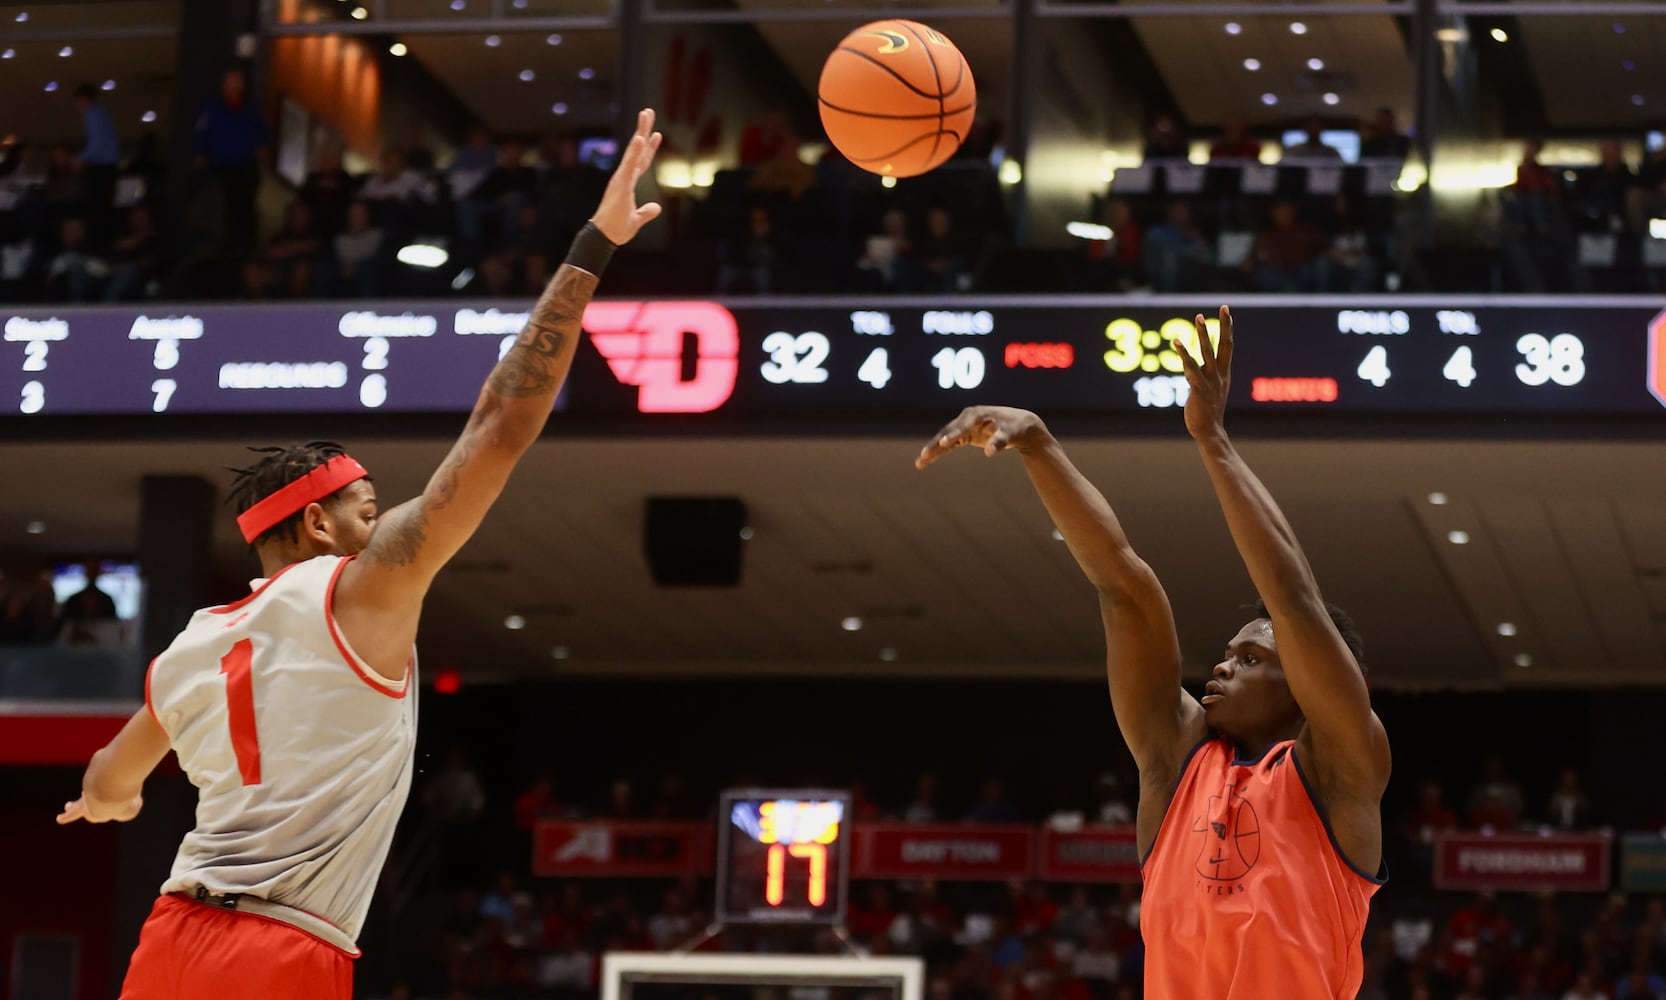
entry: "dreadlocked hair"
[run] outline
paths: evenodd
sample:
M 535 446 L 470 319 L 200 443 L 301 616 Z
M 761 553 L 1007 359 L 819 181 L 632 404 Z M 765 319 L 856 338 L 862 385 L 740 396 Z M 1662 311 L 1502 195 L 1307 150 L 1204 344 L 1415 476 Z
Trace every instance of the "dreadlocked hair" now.
M 342 445 L 328 441 L 312 441 L 288 446 L 250 446 L 247 450 L 262 456 L 250 466 L 242 468 L 226 467 L 234 476 L 226 502 L 234 507 L 240 515 L 274 492 L 295 481 L 334 458 L 346 454 Z M 255 539 L 253 544 L 282 539 L 298 539 L 304 508 L 278 522 Z M 331 503 L 340 496 L 342 490 L 338 490 L 320 503 Z
M 1364 640 L 1349 612 L 1327 601 L 1324 605 L 1327 613 L 1337 631 L 1352 655 L 1362 674 L 1368 676 L 1369 672 L 1364 659 Z M 1272 619 L 1263 600 L 1258 599 L 1252 604 L 1247 606 L 1253 613 L 1256 618 Z

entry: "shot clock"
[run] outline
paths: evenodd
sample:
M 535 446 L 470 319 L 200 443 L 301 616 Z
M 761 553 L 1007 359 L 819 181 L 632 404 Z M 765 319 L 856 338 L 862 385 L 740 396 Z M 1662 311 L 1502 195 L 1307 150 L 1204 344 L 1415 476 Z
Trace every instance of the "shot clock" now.
M 840 791 L 729 790 L 722 794 L 718 812 L 717 923 L 797 923 L 839 925 L 844 921 L 847 898 L 851 812 L 849 793 Z

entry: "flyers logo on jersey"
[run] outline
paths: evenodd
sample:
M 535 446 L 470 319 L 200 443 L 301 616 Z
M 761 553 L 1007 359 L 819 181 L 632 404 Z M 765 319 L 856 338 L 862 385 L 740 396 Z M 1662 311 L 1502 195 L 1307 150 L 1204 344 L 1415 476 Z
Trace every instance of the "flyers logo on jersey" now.
M 1252 804 L 1237 792 L 1233 785 L 1227 784 L 1220 794 L 1209 797 L 1207 813 L 1194 821 L 1192 832 L 1200 835 L 1201 845 L 1195 864 L 1198 874 L 1211 881 L 1236 881 L 1248 873 L 1256 864 L 1260 851 L 1260 829 L 1257 814 Z
M 645 413 L 698 413 L 716 410 L 732 396 L 739 370 L 739 340 L 735 317 L 724 307 L 708 302 L 592 302 L 586 309 L 581 323 L 621 384 L 638 386 L 638 411 Z

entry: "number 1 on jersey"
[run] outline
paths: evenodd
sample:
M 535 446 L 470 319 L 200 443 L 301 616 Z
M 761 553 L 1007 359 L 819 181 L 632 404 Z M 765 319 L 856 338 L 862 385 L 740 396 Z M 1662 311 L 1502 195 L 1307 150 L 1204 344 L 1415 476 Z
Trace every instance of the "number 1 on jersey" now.
M 261 783 L 261 765 L 251 678 L 252 658 L 252 640 L 245 638 L 234 644 L 230 651 L 221 658 L 221 673 L 225 675 L 231 742 L 244 786 L 257 785 Z

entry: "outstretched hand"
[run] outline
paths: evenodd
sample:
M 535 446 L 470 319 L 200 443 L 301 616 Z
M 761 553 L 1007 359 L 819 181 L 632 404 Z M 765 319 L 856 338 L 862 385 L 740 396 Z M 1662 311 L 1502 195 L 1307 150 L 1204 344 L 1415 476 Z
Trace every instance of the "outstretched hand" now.
M 1183 412 L 1187 429 L 1195 440 L 1224 430 L 1224 418 L 1230 383 L 1233 342 L 1233 323 L 1229 308 L 1223 304 L 1219 310 L 1219 347 L 1212 344 L 1203 313 L 1195 314 L 1194 323 L 1201 362 L 1182 344 L 1176 344 L 1190 392 Z
M 129 821 L 137 816 L 143 805 L 142 796 L 136 796 L 130 801 L 111 813 L 104 815 L 95 815 L 84 796 L 73 801 L 65 803 L 63 810 L 56 818 L 57 825 L 66 825 L 81 819 L 90 823 L 119 822 Z
M 636 129 L 608 183 L 591 221 L 610 242 L 620 246 L 632 239 L 643 226 L 661 213 L 661 206 L 654 201 L 636 205 L 636 184 L 652 164 L 663 138 L 661 133 L 654 131 L 655 112 L 651 109 L 643 109 L 638 116 Z
M 1045 433 L 1045 427 L 1039 417 L 1030 411 L 1000 406 L 975 406 L 966 408 L 952 421 L 943 427 L 921 451 L 916 460 L 916 467 L 922 469 L 956 448 L 970 446 L 980 447 L 987 456 L 993 456 L 1000 450 L 1011 447 L 1022 447 L 1039 433 Z

